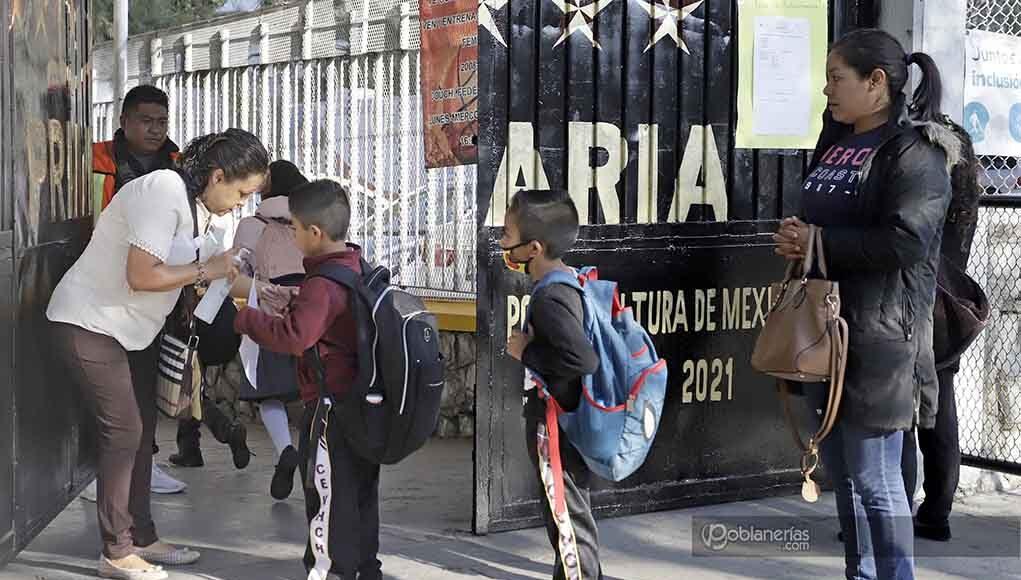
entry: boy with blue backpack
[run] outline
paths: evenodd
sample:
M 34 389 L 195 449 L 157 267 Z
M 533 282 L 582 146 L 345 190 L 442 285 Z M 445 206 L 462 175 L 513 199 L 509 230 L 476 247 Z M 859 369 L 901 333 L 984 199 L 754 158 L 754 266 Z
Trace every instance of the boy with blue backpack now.
M 553 404 L 543 398 L 538 388 L 530 388 L 525 395 L 526 444 L 543 489 L 547 489 L 552 469 L 552 445 L 557 446 L 562 465 L 564 512 L 557 517 L 556 494 L 547 492 L 543 511 L 546 528 L 556 556 L 553 579 L 578 578 L 593 579 L 602 578 L 598 552 L 598 531 L 590 504 L 589 487 L 592 475 L 579 453 L 560 433 L 549 433 L 545 419 Z M 516 329 L 506 344 L 508 353 L 542 378 L 557 405 L 567 411 L 576 410 L 582 395 L 582 377 L 595 371 L 600 361 L 583 328 L 584 313 L 581 296 L 576 290 L 564 284 L 553 283 L 534 291 L 529 305 L 528 326 L 524 333 Z M 508 266 L 523 266 L 533 282 L 539 283 L 553 272 L 575 273 L 560 259 L 576 242 L 579 227 L 577 211 L 567 192 L 526 190 L 516 194 L 506 215 L 504 233 L 500 243 Z
M 593 475 L 609 481 L 622 481 L 639 469 L 648 455 L 661 418 L 667 383 L 666 362 L 658 357 L 650 336 L 635 320 L 631 310 L 622 306 L 616 283 L 599 279 L 595 267 L 572 269 L 561 258 L 577 241 L 579 227 L 577 211 L 567 192 L 526 190 L 516 194 L 507 212 L 501 246 L 509 269 L 526 272 L 535 283 L 523 332 L 515 331 L 507 342 L 507 353 L 525 365 L 527 374 L 525 404 L 527 450 L 537 469 L 545 499 L 543 512 L 548 534 L 556 555 L 554 580 L 594 580 L 603 578 L 598 552 L 598 532 L 592 512 L 589 487 Z

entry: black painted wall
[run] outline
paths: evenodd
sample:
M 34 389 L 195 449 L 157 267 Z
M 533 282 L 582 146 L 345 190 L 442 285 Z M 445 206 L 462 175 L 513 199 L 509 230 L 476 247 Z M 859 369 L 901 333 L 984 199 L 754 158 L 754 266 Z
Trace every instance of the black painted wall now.
M 76 389 L 66 381 L 50 355 L 45 309 L 54 286 L 82 249 L 90 236 L 91 217 L 88 195 L 91 144 L 89 85 L 90 74 L 87 1 L 2 0 L 0 97 L 0 308 L 0 564 L 8 560 L 51 521 L 89 479 L 91 462 L 82 432 L 82 408 Z
M 485 2 L 479 8 L 492 14 L 492 26 L 480 15 L 480 103 L 478 328 L 480 357 L 476 409 L 476 531 L 480 533 L 535 524 L 538 520 L 538 487 L 525 451 L 521 413 L 522 369 L 505 354 L 505 339 L 530 285 L 527 279 L 505 270 L 497 246 L 506 206 L 513 192 L 524 187 L 569 189 L 583 215 L 582 238 L 567 260 L 573 265 L 598 265 L 603 277 L 616 280 L 630 299 L 656 303 L 661 313 L 681 299 L 689 310 L 711 290 L 719 301 L 739 291 L 761 300 L 761 289 L 782 274 L 782 263 L 772 253 L 769 237 L 778 218 L 795 213 L 808 153 L 798 151 L 742 150 L 734 148 L 738 32 L 735 0 L 674 0 L 657 4 L 654 12 L 643 0 L 511 0 L 505 4 Z M 600 485 L 594 500 L 600 515 L 610 515 L 790 492 L 797 480 L 796 457 L 771 381 L 751 370 L 748 361 L 761 318 L 735 328 L 672 328 L 653 334 L 660 356 L 667 359 L 670 376 L 668 402 L 653 452 L 643 469 L 624 482 Z M 831 1 L 829 34 L 866 24 L 874 3 Z M 732 388 L 724 397 L 691 392 L 701 365 L 710 384 L 718 379 Z M 669 34 L 669 9 L 678 17 L 679 36 Z M 662 321 L 644 318 L 647 328 Z

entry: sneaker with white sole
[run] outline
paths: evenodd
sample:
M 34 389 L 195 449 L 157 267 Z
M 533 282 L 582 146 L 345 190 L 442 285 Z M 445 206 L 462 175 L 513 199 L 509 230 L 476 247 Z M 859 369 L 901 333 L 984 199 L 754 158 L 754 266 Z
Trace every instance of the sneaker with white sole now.
M 97 484 L 95 480 L 94 480 L 81 492 L 80 497 L 85 500 L 94 503 L 97 501 Z
M 142 569 L 138 568 L 125 568 L 114 565 L 112 561 L 101 554 L 97 570 L 99 578 L 106 578 L 120 580 L 164 580 L 169 578 L 168 572 L 163 570 L 161 566 L 150 565 L 146 568 Z
M 153 551 L 140 547 L 135 547 L 135 554 L 149 562 L 173 566 L 186 565 L 196 562 L 200 557 L 200 552 L 191 549 L 186 547 L 179 547 L 166 552 Z
M 163 494 L 174 494 L 183 492 L 187 488 L 187 484 L 172 477 L 163 471 L 157 464 L 153 463 L 152 467 L 151 484 L 151 489 L 152 493 Z

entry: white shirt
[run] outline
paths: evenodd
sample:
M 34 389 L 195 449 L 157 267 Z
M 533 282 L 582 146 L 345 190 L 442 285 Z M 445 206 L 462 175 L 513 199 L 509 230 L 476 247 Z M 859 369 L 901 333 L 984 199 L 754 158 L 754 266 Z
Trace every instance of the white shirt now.
M 179 298 L 180 289 L 162 292 L 133 291 L 127 283 L 127 255 L 133 245 L 169 265 L 180 265 L 195 262 L 195 244 L 193 222 L 184 181 L 173 170 L 159 170 L 134 180 L 123 186 L 100 216 L 88 245 L 81 256 L 64 276 L 54 291 L 46 313 L 49 320 L 71 324 L 115 339 L 128 351 L 144 350 L 154 341 Z M 211 217 L 199 203 L 200 225 Z

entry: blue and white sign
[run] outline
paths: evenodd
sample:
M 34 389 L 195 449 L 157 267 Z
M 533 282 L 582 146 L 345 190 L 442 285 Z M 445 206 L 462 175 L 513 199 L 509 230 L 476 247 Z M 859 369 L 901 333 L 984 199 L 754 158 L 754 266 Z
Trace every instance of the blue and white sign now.
M 964 97 L 963 125 L 972 137 L 976 153 L 982 155 L 1021 156 L 1021 38 L 1003 34 L 972 30 L 967 35 L 967 53 Z

